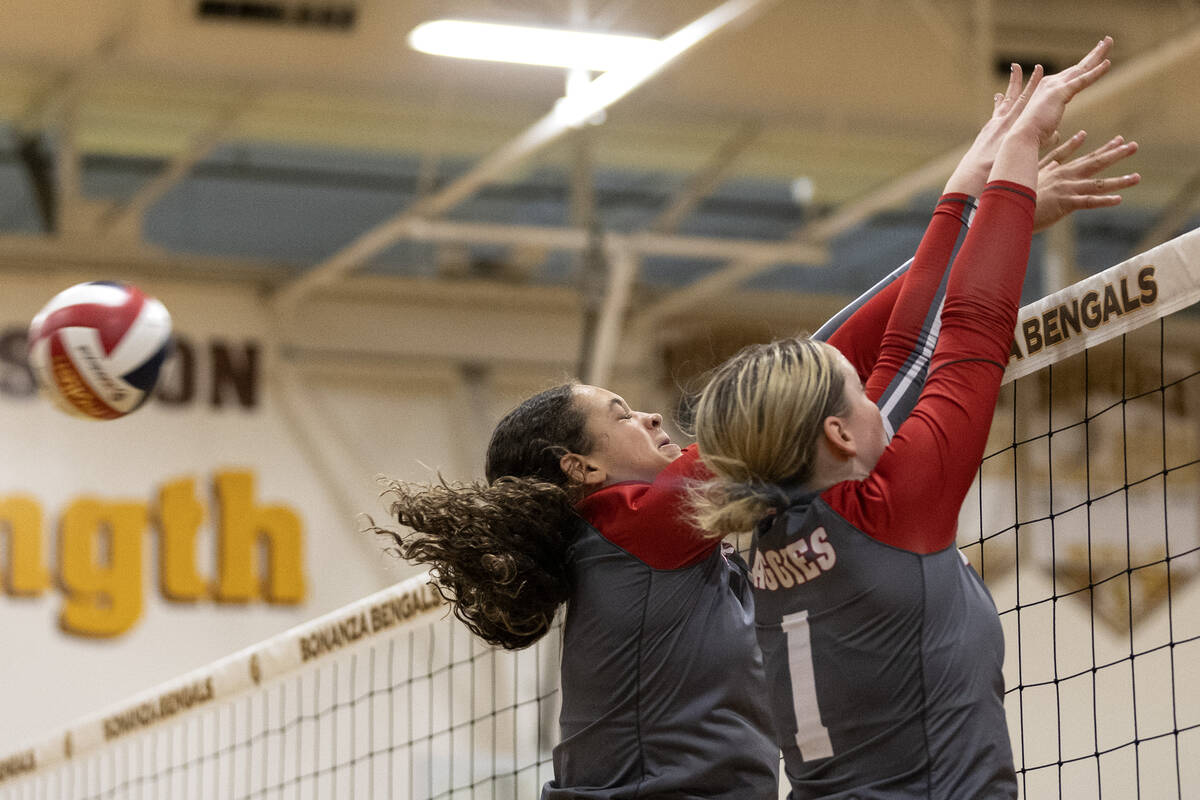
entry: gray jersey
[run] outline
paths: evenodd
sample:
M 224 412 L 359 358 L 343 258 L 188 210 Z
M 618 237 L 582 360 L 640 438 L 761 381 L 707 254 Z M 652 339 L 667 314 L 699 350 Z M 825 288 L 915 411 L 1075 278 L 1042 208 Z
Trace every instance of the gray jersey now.
M 542 800 L 574 798 L 695 798 L 765 800 L 777 797 L 778 752 L 771 732 L 762 661 L 754 642 L 752 597 L 744 563 L 731 550 L 713 544 L 710 554 L 697 563 L 674 569 L 655 569 L 585 525 L 571 549 L 573 589 L 563 636 L 561 743 L 554 751 L 555 780 L 544 787 Z
M 1016 785 L 1003 705 L 1003 637 L 995 606 L 984 584 L 954 546 L 926 555 L 887 545 L 863 533 L 816 496 L 801 498 L 755 536 L 751 557 L 758 639 L 764 655 L 776 724 L 795 800 L 810 798 L 960 800 L 1016 797 Z

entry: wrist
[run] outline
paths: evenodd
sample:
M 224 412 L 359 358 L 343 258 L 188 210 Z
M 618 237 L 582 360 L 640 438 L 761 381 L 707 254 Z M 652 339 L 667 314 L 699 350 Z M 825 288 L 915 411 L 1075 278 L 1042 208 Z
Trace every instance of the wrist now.
M 1026 146 L 1031 146 L 1036 149 L 1040 149 L 1042 141 L 1042 137 L 1040 131 L 1034 126 L 1026 124 L 1022 125 L 1019 120 L 1010 130 L 1006 135 L 1006 141 L 1010 140 L 1015 144 Z
M 959 164 L 948 180 L 942 194 L 959 193 L 972 196 L 977 196 L 987 181 L 993 165 L 991 159 L 986 163 L 976 162 L 970 165 Z
M 1014 126 L 1005 138 L 1000 147 L 988 180 L 1006 180 L 1026 186 L 1033 187 L 1037 186 L 1039 142 L 1038 129 L 1025 126 Z

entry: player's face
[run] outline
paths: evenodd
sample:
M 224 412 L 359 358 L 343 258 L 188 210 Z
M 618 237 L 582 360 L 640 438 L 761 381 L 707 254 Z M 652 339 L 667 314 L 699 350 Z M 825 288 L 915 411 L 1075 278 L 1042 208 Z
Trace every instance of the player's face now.
M 594 386 L 582 385 L 575 388 L 575 401 L 586 414 L 586 430 L 594 444 L 592 452 L 585 458 L 605 473 L 602 486 L 625 481 L 653 481 L 660 472 L 680 455 L 681 450 L 662 429 L 661 414 L 633 411 L 623 398 L 605 389 Z
M 868 472 L 874 468 L 888 443 L 880 410 L 868 397 L 854 367 L 843 357 L 840 364 L 845 376 L 844 394 L 847 410 L 842 416 L 849 431 L 853 436 L 857 451 L 855 460 L 858 467 Z

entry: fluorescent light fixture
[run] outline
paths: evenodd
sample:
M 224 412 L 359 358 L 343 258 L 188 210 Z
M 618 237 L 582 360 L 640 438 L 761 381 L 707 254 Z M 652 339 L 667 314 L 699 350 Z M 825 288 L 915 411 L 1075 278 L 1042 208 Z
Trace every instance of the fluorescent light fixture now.
M 412 30 L 408 37 L 409 45 L 420 52 L 453 57 L 590 70 L 602 72 L 654 57 L 660 45 L 659 40 L 647 37 L 443 19 L 422 23 Z

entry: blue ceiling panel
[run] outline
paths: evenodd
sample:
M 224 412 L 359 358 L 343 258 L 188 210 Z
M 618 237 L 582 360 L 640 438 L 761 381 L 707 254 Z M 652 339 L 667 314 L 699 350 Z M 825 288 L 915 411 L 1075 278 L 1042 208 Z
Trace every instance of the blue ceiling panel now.
M 379 154 L 234 142 L 220 147 L 201 161 L 145 215 L 145 239 L 170 251 L 262 260 L 307 270 L 413 204 L 420 184 L 428 192 L 446 186 L 475 165 L 470 159 L 446 159 L 428 165 L 420 154 Z M 903 208 L 881 213 L 829 243 L 830 262 L 827 266 L 778 265 L 749 281 L 748 289 L 855 295 L 914 254 L 936 199 L 925 194 Z M 793 200 L 790 180 L 741 178 L 724 182 L 692 210 L 679 227 L 680 235 L 782 242 L 828 209 L 803 208 Z M 483 188 L 446 215 L 455 221 L 554 227 L 570 226 L 571 170 L 559 164 L 544 164 Z M 441 269 L 480 277 L 572 286 L 578 281 L 578 253 L 550 252 L 530 276 L 512 267 L 510 250 L 503 246 L 473 245 L 451 256 L 464 263 L 438 264 L 438 246 L 401 240 L 374 257 L 363 273 L 435 277 Z M 678 196 L 689 176 L 660 170 L 603 169 L 593 175 L 596 209 L 603 230 L 624 233 L 645 230 Z M 1077 256 L 1082 269 L 1091 272 L 1122 261 L 1153 221 L 1151 214 L 1120 208 L 1082 212 L 1073 219 L 1079 233 Z M 0 232 L 39 233 L 43 228 L 31 180 L 19 153 L 21 141 L 11 128 L 0 129 Z M 82 186 L 90 201 L 124 203 L 170 164 L 164 159 L 90 155 L 83 160 Z M 719 261 L 655 257 L 643 259 L 639 283 L 659 290 L 682 287 L 725 265 Z M 1037 237 L 1025 294 L 1027 300 L 1044 293 L 1041 265 L 1044 243 Z M 53 154 L 52 142 L 39 148 L 47 164 Z M 421 175 L 425 168 L 437 169 L 433 177 Z
M 121 160 L 85 158 L 80 180 L 82 193 L 90 200 L 119 204 L 126 202 L 134 196 L 139 189 L 150 181 L 158 171 L 160 165 L 158 161 L 146 162 L 142 160 Z
M 609 232 L 620 233 L 632 233 L 645 230 L 648 223 L 652 221 L 653 215 L 648 215 L 644 208 L 636 205 L 626 204 L 603 207 L 600 217 L 602 229 Z
M 278 261 L 304 266 L 323 260 L 393 214 L 411 198 L 395 191 L 364 191 L 358 188 L 332 185 L 289 185 L 223 177 L 199 176 L 176 186 L 147 214 L 145 232 L 147 240 L 171 250 Z
M 461 204 L 446 216 L 451 220 L 520 225 L 559 227 L 567 225 L 568 206 L 553 192 L 539 191 L 539 187 L 522 184 L 520 186 L 503 189 L 484 190 Z
M 6 233 L 29 234 L 42 233 L 45 228 L 29 172 L 19 156 L 20 139 L 11 125 L 0 125 L 0 232 Z
M 686 176 L 661 170 L 636 170 L 625 168 L 596 168 L 593 178 L 593 185 L 597 191 L 608 192 L 627 192 L 646 195 L 657 195 L 672 196 L 681 189 L 686 180 Z
M 1077 233 L 1076 258 L 1081 270 L 1090 274 L 1108 268 L 1135 255 L 1133 251 L 1144 234 L 1156 221 L 1154 215 L 1143 209 L 1122 209 L 1110 208 L 1093 210 L 1076 214 L 1073 220 Z M 1186 229 L 1191 229 L 1195 223 L 1190 223 Z
M 578 275 L 579 261 L 578 254 L 564 251 L 558 251 L 548 254 L 547 259 L 542 265 L 538 275 L 541 282 L 554 285 L 575 285 L 578 281 Z
M 405 240 L 396 243 L 379 254 L 359 270 L 362 274 L 417 277 L 433 277 L 437 274 L 436 247 L 433 243 Z
M 703 205 L 692 213 L 679 229 L 679 233 L 694 236 L 706 236 L 737 239 L 750 239 L 768 241 L 784 241 L 801 225 L 800 219 L 769 213 L 774 209 L 764 209 L 757 205 L 747 208 L 744 213 L 737 213 L 728 207 L 713 209 Z
M 723 261 L 690 259 L 671 257 L 649 257 L 642 260 L 640 279 L 645 285 L 662 288 L 683 286 L 694 282 L 724 265 Z
M 230 142 L 215 149 L 204 160 L 204 165 L 213 166 L 237 167 L 267 171 L 276 170 L 281 177 L 291 170 L 294 177 L 301 178 L 306 170 L 312 175 L 337 176 L 340 181 L 350 181 L 356 178 L 368 182 L 409 180 L 417 176 L 422 157 L 411 154 L 390 154 L 283 146 L 262 143 Z
M 0 161 L 0 232 L 26 234 L 43 233 L 44 227 L 27 171 L 21 163 L 5 159 Z

